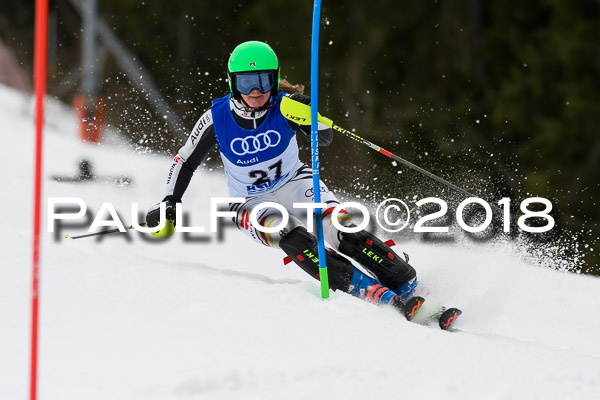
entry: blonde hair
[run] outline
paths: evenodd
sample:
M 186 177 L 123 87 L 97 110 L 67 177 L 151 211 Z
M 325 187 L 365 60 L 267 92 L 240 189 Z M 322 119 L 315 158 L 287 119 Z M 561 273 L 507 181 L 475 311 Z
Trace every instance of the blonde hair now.
M 284 92 L 288 94 L 292 94 L 297 93 L 303 94 L 304 90 L 304 85 L 300 84 L 297 84 L 293 85 L 285 79 L 280 79 L 279 85 L 279 89 Z

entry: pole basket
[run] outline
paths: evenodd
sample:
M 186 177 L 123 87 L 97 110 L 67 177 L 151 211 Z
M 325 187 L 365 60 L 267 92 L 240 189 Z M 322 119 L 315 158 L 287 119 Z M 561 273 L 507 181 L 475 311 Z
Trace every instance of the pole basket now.
M 107 106 L 105 98 L 99 97 L 95 97 L 88 101 L 87 96 L 79 94 L 74 96 L 73 102 L 73 106 L 79 121 L 80 127 L 79 134 L 80 140 L 87 142 L 98 143 L 102 142 L 102 129 L 106 113 Z

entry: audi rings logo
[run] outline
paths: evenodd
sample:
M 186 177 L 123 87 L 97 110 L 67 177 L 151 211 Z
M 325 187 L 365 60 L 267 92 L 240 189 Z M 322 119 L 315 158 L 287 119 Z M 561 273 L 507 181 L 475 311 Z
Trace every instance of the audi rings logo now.
M 242 138 L 237 138 L 231 141 L 230 148 L 233 153 L 239 156 L 250 154 L 254 154 L 260 151 L 264 151 L 270 147 L 275 147 L 281 142 L 281 136 L 277 131 L 269 130 L 254 136 L 249 136 Z

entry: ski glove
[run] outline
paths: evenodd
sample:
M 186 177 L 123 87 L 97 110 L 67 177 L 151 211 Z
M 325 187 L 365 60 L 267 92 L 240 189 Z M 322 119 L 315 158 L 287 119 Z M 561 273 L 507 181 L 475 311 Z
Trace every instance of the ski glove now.
M 311 104 L 311 100 L 310 96 L 305 95 L 300 93 L 295 93 L 288 96 L 292 99 L 306 105 L 310 105 Z
M 166 223 L 164 227 L 157 232 L 151 232 L 153 236 L 164 238 L 171 236 L 174 232 L 174 228 L 176 223 L 176 203 L 171 195 L 161 201 L 166 203 Z M 146 225 L 151 228 L 158 226 L 160 223 L 160 203 L 157 203 L 149 209 L 146 218 Z

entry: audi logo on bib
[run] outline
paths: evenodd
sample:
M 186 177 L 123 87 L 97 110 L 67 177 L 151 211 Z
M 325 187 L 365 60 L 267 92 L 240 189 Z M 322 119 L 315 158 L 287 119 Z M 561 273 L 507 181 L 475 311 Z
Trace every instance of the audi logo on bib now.
M 233 153 L 239 156 L 250 154 L 254 154 L 258 152 L 263 151 L 271 147 L 275 147 L 281 142 L 281 136 L 276 130 L 269 130 L 254 136 L 247 136 L 243 138 L 236 138 L 231 141 L 230 148 Z

